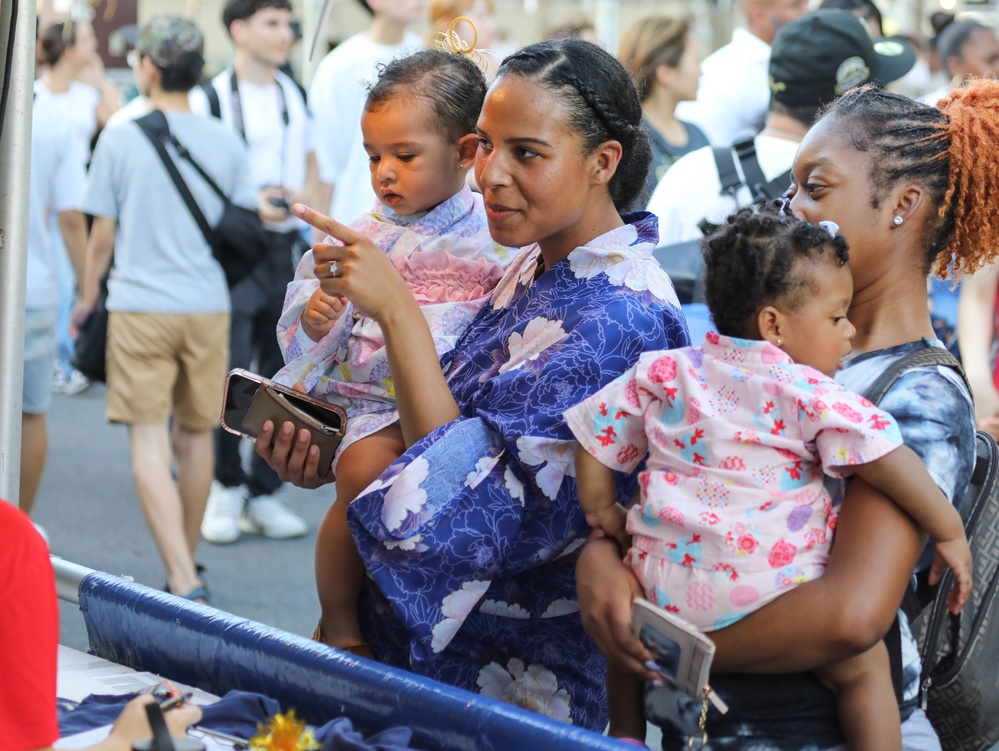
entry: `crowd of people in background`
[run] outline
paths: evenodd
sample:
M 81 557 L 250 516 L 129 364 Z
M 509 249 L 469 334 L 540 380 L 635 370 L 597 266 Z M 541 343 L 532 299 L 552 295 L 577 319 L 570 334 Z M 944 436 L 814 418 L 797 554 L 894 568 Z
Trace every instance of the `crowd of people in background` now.
M 928 377 L 943 394 L 932 407 L 914 407 L 915 382 L 881 405 L 906 411 L 884 452 L 908 444 L 951 503 L 961 502 L 975 423 L 999 437 L 999 377 L 992 361 L 999 274 L 992 262 L 990 230 L 952 212 L 956 181 L 937 163 L 966 156 L 960 129 L 979 127 L 975 102 L 996 96 L 986 85 L 965 102 L 950 92 L 999 77 L 999 39 L 979 20 L 934 13 L 931 36 L 888 37 L 874 0 L 827 0 L 810 12 L 806 0 L 739 0 L 744 23 L 711 55 L 692 19 L 659 14 L 641 18 L 624 31 L 616 59 L 586 38 L 594 31 L 582 22 L 551 30 L 549 40 L 455 67 L 423 49 L 442 37 L 454 51 L 470 44 L 470 18 L 482 49 L 503 50 L 491 0 L 430 0 L 428 38 L 413 32 L 428 13 L 422 0 L 358 0 L 372 16 L 368 28 L 342 41 L 322 59 L 306 91 L 286 70 L 295 38 L 290 0 L 226 0 L 221 21 L 234 47 L 231 64 L 205 79 L 203 31 L 188 17 L 157 15 L 141 27 L 128 57 L 138 95 L 126 104 L 105 76 L 90 23 L 69 19 L 39 30 L 32 133 L 20 505 L 30 515 L 44 469 L 51 393 L 76 395 L 90 384 L 72 365 L 72 334 L 108 292 L 106 420 L 126 425 L 137 498 L 166 571 L 166 591 L 203 604 L 211 598 L 195 554 L 201 540 L 225 546 L 250 533 L 280 539 L 304 536 L 308 525 L 280 500 L 283 483 L 321 487 L 316 454 L 285 426 L 267 425 L 247 462 L 241 438 L 218 428 L 226 371 L 243 367 L 349 408 L 354 430 L 333 461 L 354 462 L 336 478 L 339 499 L 317 536 L 316 577 L 323 614 L 315 639 L 598 730 L 608 721 L 600 648 L 619 668 L 650 679 L 641 648 L 613 631 L 625 595 L 641 591 L 611 534 L 582 544 L 594 525 L 579 505 L 572 451 L 587 431 L 621 428 L 593 395 L 630 369 L 642 353 L 701 344 L 689 337 L 682 301 L 652 255 L 726 227 L 732 237 L 759 229 L 747 213 L 728 219 L 772 184 L 785 201 L 768 220 L 781 236 L 793 222 L 836 221 L 832 231 L 809 226 L 808 248 L 837 248 L 844 303 L 864 304 L 840 339 L 864 350 L 838 377 L 839 357 L 824 373 L 858 392 L 905 345 L 938 346 L 934 332 L 953 328 L 976 400 L 946 367 Z M 792 606 L 779 599 L 719 633 L 719 660 L 727 671 L 795 674 L 785 681 L 719 684 L 738 711 L 717 728 L 723 740 L 746 720 L 771 742 L 778 731 L 745 708 L 780 702 L 803 738 L 839 743 L 839 727 L 803 714 L 817 687 L 805 652 L 816 644 L 778 624 L 831 606 L 806 593 Z M 267 241 L 262 261 L 230 287 L 189 201 L 213 227 L 230 203 L 257 212 Z M 917 565 L 918 533 L 873 500 L 869 517 L 898 533 L 885 550 L 886 582 L 864 585 L 863 594 L 883 602 Z M 931 320 L 927 272 L 964 271 L 959 320 Z M 902 740 L 928 739 L 934 732 L 914 701 L 918 662 L 903 664 Z M 637 448 L 603 477 L 611 506 L 637 492 Z M 776 324 L 766 331 L 726 324 L 724 348 L 745 337 L 801 363 Z M 853 516 L 840 525 L 829 571 L 848 569 L 847 552 L 874 539 Z M 645 713 L 675 737 L 685 736 L 698 709 L 680 701 Z M 418 248 L 446 255 L 457 282 L 406 259 Z M 526 672 L 557 687 L 543 697 L 508 691 Z M 876 295 L 904 299 L 909 322 L 889 321 Z M 714 292 L 712 315 L 737 304 L 738 290 Z M 914 139 L 951 125 L 934 155 Z M 760 642 L 764 632 L 786 636 L 787 660 Z M 882 254 L 912 268 L 887 285 Z M 592 409 L 571 429 L 563 413 L 588 398 Z M 895 170 L 891 179 L 861 158 L 875 153 Z M 853 183 L 853 200 L 823 197 Z M 823 666 L 853 657 L 826 650 Z M 643 390 L 621 380 L 618 399 Z M 621 247 L 638 255 L 621 272 Z M 677 376 L 645 374 L 657 388 Z M 816 163 L 841 170 L 815 179 Z M 832 126 L 855 129 L 848 144 Z M 689 371 L 694 389 L 702 353 Z

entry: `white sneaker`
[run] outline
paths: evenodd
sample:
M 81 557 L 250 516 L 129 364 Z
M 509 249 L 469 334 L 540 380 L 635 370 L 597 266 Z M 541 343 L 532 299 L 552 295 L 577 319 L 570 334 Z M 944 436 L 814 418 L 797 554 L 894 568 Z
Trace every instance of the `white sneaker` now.
M 245 490 L 244 486 L 226 487 L 217 481 L 213 481 L 204 516 L 201 525 L 201 536 L 209 542 L 217 544 L 226 544 L 234 542 L 240 537 L 240 530 L 237 523 L 243 511 L 245 500 Z
M 289 510 L 283 502 L 270 495 L 247 497 L 245 510 L 238 520 L 239 531 L 262 534 L 270 538 L 283 539 L 304 536 L 307 531 L 307 525 L 304 520 Z
M 54 367 L 53 378 L 50 389 L 52 393 L 61 394 L 65 393 L 65 390 L 67 382 L 67 377 L 62 370 L 59 364 L 55 362 Z
M 78 395 L 87 389 L 91 384 L 90 379 L 74 368 L 61 384 L 61 389 L 60 393 L 71 396 Z

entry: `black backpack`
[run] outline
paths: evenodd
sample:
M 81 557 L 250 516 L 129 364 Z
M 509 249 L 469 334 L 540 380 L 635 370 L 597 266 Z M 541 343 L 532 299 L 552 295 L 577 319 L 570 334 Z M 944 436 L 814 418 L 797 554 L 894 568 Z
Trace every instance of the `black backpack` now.
M 999 454 L 992 436 L 979 430 L 976 439 L 976 463 L 960 508 L 971 550 L 974 569 L 974 584 L 970 598 L 957 616 L 947 610 L 946 595 L 954 582 L 949 569 L 935 588 L 926 587 L 924 576 L 917 586 L 909 586 L 902 606 L 908 617 L 919 648 L 922 665 L 920 696 L 921 704 L 938 734 L 944 751 L 987 751 L 999 740 L 999 602 L 996 598 L 999 575 Z M 932 365 L 941 365 L 954 369 L 967 381 L 960 364 L 948 351 L 936 347 L 929 347 L 909 354 L 894 363 L 864 394 L 876 405 L 896 380 L 911 369 Z M 888 648 L 897 693 L 901 691 L 901 647 L 897 620 L 885 640 Z
M 754 137 L 735 142 L 731 147 L 712 147 L 713 154 L 721 186 L 721 195 L 730 195 L 738 204 L 737 193 L 743 185 L 749 186 L 754 203 L 775 199 L 787 191 L 791 181 L 790 169 L 769 182 L 765 178 L 757 157 Z M 658 246 L 653 252 L 653 256 L 670 276 L 681 304 L 704 302 L 703 257 L 699 239 Z M 718 227 L 704 218 L 697 224 L 703 235 L 708 235 Z M 736 167 L 734 157 L 738 157 L 742 172 Z

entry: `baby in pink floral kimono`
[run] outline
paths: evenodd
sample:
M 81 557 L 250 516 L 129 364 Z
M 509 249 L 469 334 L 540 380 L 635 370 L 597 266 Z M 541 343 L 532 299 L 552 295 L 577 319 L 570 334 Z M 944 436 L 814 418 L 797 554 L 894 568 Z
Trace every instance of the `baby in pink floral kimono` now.
M 378 198 L 375 210 L 350 225 L 385 252 L 406 281 L 429 324 L 439 356 L 449 352 L 482 307 L 502 275 L 508 252 L 491 239 L 481 198 L 464 184 L 478 145 L 474 129 L 487 87 L 481 71 L 468 58 L 447 52 L 423 51 L 386 65 L 369 92 L 362 118 L 362 130 L 371 168 L 371 183 Z M 388 360 L 380 327 L 340 298 L 325 294 L 318 278 L 338 274 L 332 263 L 317 269 L 311 250 L 302 260 L 287 293 L 277 333 L 287 364 L 274 379 L 345 408 L 348 418 L 345 435 L 334 459 L 338 502 L 329 511 L 316 537 L 316 577 L 322 613 L 315 639 L 370 656 L 361 636 L 356 607 L 364 572 L 346 523 L 346 506 L 404 451 Z
M 971 559 L 960 516 L 934 483 L 919 457 L 904 445 L 894 418 L 832 380 L 856 333 L 847 316 L 853 292 L 846 242 L 828 230 L 775 212 L 744 209 L 705 242 L 706 297 L 719 333 L 708 333 L 701 347 L 644 353 L 632 369 L 565 414 L 577 441 L 576 474 L 580 500 L 591 526 L 618 540 L 648 599 L 705 631 L 724 628 L 799 584 L 823 575 L 838 511 L 823 479 L 857 475 L 892 498 L 938 542 L 930 580 L 938 580 L 945 565 L 953 568 L 957 582 L 949 600 L 953 611 L 960 608 L 971 589 Z M 817 671 L 818 677 L 838 696 L 840 720 L 851 749 L 901 748 L 898 710 L 883 642 L 868 652 Z M 620 736 L 645 736 L 636 684 L 610 664 L 611 733 Z M 614 471 L 629 473 L 647 456 L 647 469 L 640 476 L 640 500 L 627 512 L 616 503 Z

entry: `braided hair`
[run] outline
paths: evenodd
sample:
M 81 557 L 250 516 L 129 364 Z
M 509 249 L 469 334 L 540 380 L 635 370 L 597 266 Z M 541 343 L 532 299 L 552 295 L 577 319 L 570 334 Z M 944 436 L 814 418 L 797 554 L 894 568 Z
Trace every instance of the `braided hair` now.
M 999 195 L 999 163 L 991 156 L 999 152 L 999 81 L 978 80 L 952 92 L 934 108 L 869 85 L 848 91 L 831 105 L 823 117 L 833 117 L 847 127 L 846 134 L 853 147 L 869 155 L 870 177 L 873 189 L 872 206 L 878 208 L 891 189 L 903 179 L 925 188 L 935 215 L 929 222 L 924 243 L 924 270 L 945 278 L 970 274 L 992 262 L 999 254 L 999 222 L 992 219 Z
M 496 77 L 514 76 L 537 81 L 555 91 L 563 98 L 568 112 L 567 125 L 582 138 L 585 153 L 590 153 L 607 140 L 617 140 L 622 146 L 621 160 L 607 188 L 616 208 L 620 211 L 631 205 L 643 188 L 652 158 L 649 140 L 640 124 L 642 113 L 637 92 L 626 70 L 613 56 L 598 46 L 580 39 L 570 37 L 545 41 L 531 45 L 505 58 Z
M 386 101 L 397 96 L 406 96 L 426 100 L 431 106 L 435 121 L 431 126 L 449 142 L 456 142 L 467 134 L 474 133 L 487 89 L 484 73 L 466 56 L 438 50 L 423 50 L 378 66 L 378 76 L 369 88 L 364 108 L 365 112 L 373 110 Z
M 705 298 L 718 332 L 726 336 L 759 339 L 755 316 L 766 305 L 778 305 L 794 310 L 806 299 L 811 279 L 801 264 L 805 261 L 814 264 L 830 262 L 843 267 L 848 261 L 848 244 L 842 236 L 833 237 L 824 227 L 800 220 L 782 211 L 780 202 L 775 202 L 761 209 L 745 207 L 729 217 L 721 227 L 702 241 L 705 265 Z

